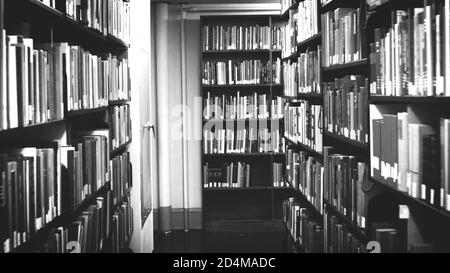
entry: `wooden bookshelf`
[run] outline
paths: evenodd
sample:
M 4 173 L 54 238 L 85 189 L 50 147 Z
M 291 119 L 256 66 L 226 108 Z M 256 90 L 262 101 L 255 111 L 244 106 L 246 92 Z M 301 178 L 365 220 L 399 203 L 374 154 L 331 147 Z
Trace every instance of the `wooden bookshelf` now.
M 404 105 L 413 104 L 425 104 L 430 105 L 428 104 L 443 105 L 450 104 L 450 97 L 421 97 L 405 96 L 401 97 L 391 96 L 384 96 L 372 95 L 369 100 L 371 105 L 372 104 L 385 104 L 383 105 L 394 104 Z
M 328 132 L 324 132 L 324 136 L 327 138 L 331 138 L 335 140 L 340 142 L 341 144 L 346 146 L 350 146 L 354 148 L 358 149 L 364 153 L 368 153 L 369 151 L 369 145 L 367 144 L 361 143 L 355 140 L 353 140 L 344 136 L 343 136 Z
M 364 59 L 339 65 L 333 65 L 329 67 L 324 67 L 323 69 L 324 73 L 329 73 L 346 70 L 349 71 L 353 71 L 358 69 L 365 68 L 367 69 L 367 67 L 369 63 L 368 59 Z
M 299 52 L 303 52 L 307 49 L 314 49 L 310 47 L 319 45 L 322 41 L 322 34 L 321 32 L 313 36 L 308 39 L 297 44 L 297 47 Z
M 98 198 L 105 200 L 112 190 L 109 181 L 105 179 L 103 186 L 91 184 L 92 192 L 83 200 L 74 201 L 77 197 L 69 197 L 68 186 L 72 186 L 72 191 L 76 185 L 64 185 L 69 181 L 64 181 L 56 186 L 58 180 L 57 176 L 61 176 L 60 180 L 66 179 L 64 175 L 68 175 L 68 167 L 64 166 L 66 174 L 62 171 L 63 165 L 57 165 L 61 158 L 60 147 L 75 146 L 82 132 L 100 131 L 106 133 L 111 126 L 105 119 L 110 107 L 130 104 L 129 100 L 113 101 L 102 107 L 77 111 L 66 111 L 69 104 L 68 91 L 64 89 L 61 96 L 49 93 L 54 91 L 49 88 L 47 99 L 55 99 L 55 105 L 47 105 L 50 113 L 52 106 L 61 111 L 61 118 L 43 123 L 0 131 L 0 137 L 3 143 L 3 149 L 9 149 L 11 145 L 21 147 L 40 147 L 44 143 L 58 143 L 56 147 L 52 147 L 55 153 L 55 158 L 53 168 L 55 172 L 53 194 L 52 198 L 60 201 L 61 210 L 55 218 L 47 221 L 45 225 L 35 233 L 30 232 L 28 241 L 9 251 L 13 253 L 31 253 L 53 251 L 57 250 L 48 246 L 52 244 L 49 240 L 57 228 L 67 228 L 92 206 L 100 202 Z M 31 39 L 34 45 L 67 43 L 71 45 L 77 45 L 81 49 L 97 57 L 113 56 L 119 60 L 128 60 L 128 50 L 130 45 L 120 39 L 109 34 L 104 34 L 97 30 L 89 28 L 87 24 L 76 21 L 65 14 L 37 0 L 26 0 L 8 1 L 0 0 L 0 30 L 6 29 L 8 34 L 21 35 Z M 117 155 L 128 150 L 131 141 L 114 150 L 109 150 L 108 154 Z M 98 249 L 99 252 L 111 252 L 109 243 L 104 242 L 103 249 Z M 80 202 L 75 209 L 68 209 L 74 203 Z M 111 215 L 107 215 L 105 210 L 105 218 L 113 217 L 114 211 L 110 211 Z M 126 199 L 122 199 L 115 205 L 120 206 Z M 101 228 L 106 229 L 106 221 Z M 43 51 L 50 51 L 55 49 L 49 48 Z M 2 49 L 0 49 L 1 56 L 4 57 Z M 8 80 L 0 77 L 2 82 Z M 37 220 L 31 217 L 28 221 Z M 37 201 L 30 198 L 29 202 Z M 111 225 L 108 229 L 112 229 L 112 218 Z M 54 80 L 61 75 L 56 75 Z M 32 113 L 36 115 L 43 113 Z M 107 157 L 105 155 L 105 166 Z M 18 110 L 22 112 L 24 108 Z

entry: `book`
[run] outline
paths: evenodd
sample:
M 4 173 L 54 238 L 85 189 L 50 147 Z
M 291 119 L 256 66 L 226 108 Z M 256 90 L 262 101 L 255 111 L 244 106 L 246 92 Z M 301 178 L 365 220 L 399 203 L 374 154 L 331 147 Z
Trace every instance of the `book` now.
M 116 149 L 125 144 L 131 141 L 132 130 L 131 126 L 130 109 L 130 105 L 124 105 L 120 106 L 115 106 L 109 109 L 109 122 L 111 129 L 110 128 L 111 150 Z
M 130 188 L 131 190 L 132 184 L 132 170 L 130 158 L 130 152 L 125 152 L 120 155 L 113 157 L 110 161 L 111 178 L 109 182 L 113 197 L 114 201 L 113 204 L 118 204 L 127 193 Z
M 224 164 L 221 168 L 214 168 L 207 164 L 204 165 L 204 173 L 205 177 L 204 184 L 204 188 L 248 188 L 253 186 L 252 181 L 251 164 L 244 162 L 233 162 Z

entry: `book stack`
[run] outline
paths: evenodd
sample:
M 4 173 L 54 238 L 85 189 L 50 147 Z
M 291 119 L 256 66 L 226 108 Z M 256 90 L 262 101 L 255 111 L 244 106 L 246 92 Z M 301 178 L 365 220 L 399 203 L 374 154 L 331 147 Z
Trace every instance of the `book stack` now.
M 366 58 L 365 49 L 365 39 L 362 31 L 363 31 L 366 18 L 364 13 L 361 9 L 343 8 L 340 8 L 326 13 L 322 15 L 322 22 L 323 36 L 322 40 L 323 50 L 323 66 L 326 67 L 348 63 L 360 60 Z
M 270 50 L 279 47 L 276 39 L 272 39 L 272 35 L 276 33 L 276 29 L 265 26 L 256 25 L 254 26 L 239 26 L 235 25 L 231 26 L 215 25 L 205 25 L 202 29 L 202 34 L 203 40 L 202 47 L 204 51 L 223 51 L 244 50 L 248 51 L 255 50 Z
M 287 58 L 297 53 L 297 46 L 298 26 L 297 22 L 298 18 L 298 11 L 296 10 L 289 10 L 289 19 L 287 23 L 282 29 L 282 56 L 283 58 Z
M 112 228 L 111 232 L 112 244 L 112 253 L 120 253 L 124 251 L 130 241 L 134 229 L 133 220 L 133 210 L 130 201 L 128 197 L 128 201 L 123 203 L 117 209 L 114 213 L 112 219 Z
M 61 214 L 61 175 L 58 169 L 58 156 L 57 144 L 50 144 L 42 148 L 31 147 L 14 149 L 6 151 L 4 149 L 0 155 L 0 166 L 2 174 L 0 186 L 1 197 L 0 215 L 1 219 L 0 224 L 0 242 L 2 245 L 1 252 L 7 253 L 24 244 L 30 239 L 30 237 L 55 218 Z
M 440 122 L 440 129 L 432 125 L 409 121 L 412 114 L 404 112 L 395 114 L 382 114 L 373 118 L 371 122 L 372 132 L 371 175 L 377 179 L 398 190 L 406 193 L 415 198 L 420 199 L 434 206 L 443 208 L 450 211 L 449 172 L 449 167 L 447 163 L 449 159 L 448 147 L 450 131 L 450 120 L 442 118 Z
M 300 2 L 298 7 L 297 32 L 297 44 L 307 40 L 312 37 L 319 33 L 319 20 L 318 15 L 319 17 L 318 0 L 306 0 Z
M 111 0 L 107 1 L 95 0 L 67 0 L 63 1 L 59 0 L 41 0 L 44 4 L 57 10 L 63 13 L 74 20 L 100 32 L 104 35 L 111 35 L 123 41 L 128 42 L 130 37 L 130 5 L 129 1 L 119 0 Z
M 70 46 L 66 51 L 66 65 L 63 71 L 68 80 L 64 81 L 67 91 L 67 96 L 68 100 L 67 104 L 68 112 L 73 111 L 98 108 L 108 106 L 109 100 L 129 99 L 130 95 L 130 77 L 128 64 L 126 60 L 120 60 L 110 55 L 106 59 L 93 55 L 77 46 Z
M 272 172 L 273 176 L 273 187 L 278 188 L 290 187 L 288 186 L 290 185 L 286 182 L 285 177 L 285 167 L 283 163 L 273 163 L 273 168 Z
M 285 137 L 293 142 L 302 144 L 318 152 L 322 152 L 323 141 L 322 132 L 322 123 L 321 118 L 322 106 L 318 105 L 311 105 L 309 101 L 300 100 L 296 104 L 300 105 L 298 106 L 286 105 L 285 114 Z
M 111 205 L 107 199 L 109 197 L 100 197 L 96 199 L 95 203 L 91 205 L 83 212 L 78 216 L 76 220 L 65 227 L 59 227 L 51 233 L 47 244 L 48 248 L 45 252 L 52 253 L 98 253 L 102 251 L 108 236 L 108 227 L 110 220 L 109 220 L 111 213 Z
M 111 132 L 111 148 L 116 149 L 128 143 L 131 139 L 131 128 L 130 109 L 130 105 L 124 105 L 120 106 L 116 106 L 110 109 L 109 121 Z
M 324 83 L 325 94 L 325 122 L 327 131 L 362 143 L 368 143 L 368 92 L 367 79 L 362 76 L 347 76 L 340 79 L 336 79 L 334 83 Z
M 321 86 L 322 82 L 321 77 L 321 46 L 317 46 L 316 51 L 310 51 L 308 50 L 304 53 L 299 54 L 298 63 L 298 86 L 299 84 L 298 92 L 301 94 L 321 94 Z
M 64 118 L 64 109 L 63 92 L 66 86 L 63 81 L 64 77 L 64 52 L 67 52 L 68 44 L 39 45 L 35 45 L 32 39 L 24 38 L 23 36 L 5 35 L 5 31 L 3 31 L 3 45 L 5 57 L 1 61 L 2 72 L 4 79 L 2 89 L 3 91 L 0 97 L 0 128 L 4 130 L 52 121 Z
M 303 207 L 293 198 L 283 201 L 283 220 L 295 242 L 302 246 L 302 247 L 306 253 L 324 253 L 324 229 L 318 222 L 314 220 L 309 210 Z
M 218 126 L 214 130 L 204 129 L 204 135 L 203 142 L 205 154 L 237 154 L 260 153 L 279 153 L 284 151 L 284 143 L 280 136 L 280 130 L 278 129 L 273 130 L 267 129 L 246 128 L 240 129 L 229 128 L 223 129 Z
M 127 193 L 132 186 L 132 171 L 130 157 L 130 152 L 124 152 L 124 153 L 111 159 L 110 162 L 111 177 L 110 182 L 110 189 L 111 189 L 114 201 L 113 204 L 118 204 Z
M 450 71 L 450 38 L 448 34 L 450 27 L 449 19 L 450 13 L 450 2 L 446 1 L 425 1 L 424 7 L 412 8 L 405 10 L 392 11 L 390 29 L 375 29 L 375 42 L 371 44 L 371 93 L 376 95 L 393 96 L 450 96 L 449 79 L 448 71 Z
M 283 118 L 285 103 L 285 99 L 281 97 L 276 97 L 270 101 L 270 95 L 264 94 L 259 95 L 256 92 L 250 96 L 243 95 L 238 91 L 236 95 L 228 95 L 224 94 L 220 96 L 213 96 L 209 91 L 207 96 L 203 101 L 205 111 L 204 112 L 204 120 L 232 120 L 255 119 L 278 119 Z
M 325 249 L 326 253 L 367 253 L 366 245 L 351 234 L 348 227 L 345 223 L 341 223 L 336 216 L 326 211 L 324 216 L 325 230 Z
M 214 61 L 207 61 L 203 63 L 203 74 L 202 83 L 205 85 L 245 85 L 268 84 L 281 84 L 281 61 L 279 58 L 277 61 L 264 63 L 260 60 L 250 60 L 236 61 L 230 60 L 226 62 Z
M 311 204 L 321 213 L 323 212 L 323 195 L 324 169 L 321 163 L 312 157 L 308 157 L 307 153 L 302 151 L 298 153 L 291 149 L 288 149 L 286 156 L 286 163 L 287 182 L 300 191 Z
M 203 167 L 205 176 L 204 179 L 204 188 L 249 188 L 251 185 L 251 165 L 245 162 L 233 162 L 224 164 L 222 168 L 211 168 L 207 162 Z
M 341 214 L 362 229 L 367 229 L 367 199 L 366 192 L 368 187 L 368 165 L 362 162 L 358 162 L 358 159 L 352 156 L 336 155 L 332 154 L 333 148 L 329 147 L 325 147 L 324 157 L 326 155 L 325 161 L 324 198 Z

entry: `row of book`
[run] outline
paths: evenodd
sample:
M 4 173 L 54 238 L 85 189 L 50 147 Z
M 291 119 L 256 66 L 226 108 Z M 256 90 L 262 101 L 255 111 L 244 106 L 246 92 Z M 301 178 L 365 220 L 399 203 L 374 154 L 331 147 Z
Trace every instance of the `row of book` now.
M 279 163 L 275 162 L 272 166 L 272 175 L 273 187 L 277 188 L 281 188 L 290 187 L 286 180 L 285 169 L 285 164 L 283 163 Z
M 59 58 L 56 65 L 59 69 L 57 81 L 61 83 L 63 88 L 67 93 L 67 111 L 73 111 L 96 108 L 108 106 L 109 101 L 127 100 L 131 99 L 130 70 L 127 59 L 119 60 L 116 56 L 109 55 L 105 58 L 94 55 L 84 50 L 78 46 L 71 46 L 67 44 L 56 45 Z
M 204 51 L 222 51 L 245 50 L 249 51 L 254 50 L 269 50 L 281 48 L 280 40 L 276 38 L 279 31 L 278 28 L 274 27 L 256 25 L 252 26 L 241 26 L 235 25 L 231 26 L 215 25 L 205 25 L 202 29 L 202 41 L 203 39 L 202 47 Z
M 12 148 L 2 150 L 0 165 L 3 175 L 1 179 L 1 208 L 0 212 L 1 218 L 0 236 L 3 252 L 9 252 L 27 242 L 31 236 L 63 213 L 72 211 L 78 207 L 84 199 L 104 186 L 109 176 L 108 164 L 109 160 L 108 146 L 105 135 L 93 135 L 77 137 L 75 147 L 61 146 L 57 143 L 42 143 L 38 147 Z
M 309 102 L 304 100 L 300 100 L 295 103 L 299 106 L 286 105 L 285 112 L 285 137 L 293 142 L 305 145 L 318 152 L 322 152 L 323 146 L 322 106 L 318 105 L 313 105 Z
M 368 98 L 369 94 L 368 87 L 368 82 L 366 78 L 362 76 L 347 76 L 341 79 L 337 79 L 332 83 L 324 83 L 325 101 L 325 123 L 327 131 L 362 143 L 368 143 Z
M 109 118 L 110 129 L 111 139 L 111 150 L 116 149 L 125 144 L 131 141 L 132 131 L 131 125 L 130 110 L 130 105 L 122 105 L 120 106 L 116 106 L 110 109 Z
M 233 162 L 224 164 L 222 168 L 214 168 L 209 166 L 209 163 L 205 163 L 203 167 L 204 183 L 204 188 L 248 188 L 254 185 L 250 184 L 252 179 L 251 172 L 251 164 L 244 162 Z
M 283 72 L 284 94 L 289 97 L 296 97 L 300 94 L 320 94 L 322 81 L 321 76 L 321 50 L 319 45 L 316 51 L 309 51 L 299 54 L 298 62 L 287 61 L 283 63 Z
M 341 214 L 362 229 L 367 229 L 367 198 L 366 193 L 370 187 L 368 182 L 369 170 L 367 163 L 362 162 L 357 158 L 353 156 L 349 156 L 338 154 L 334 154 L 334 147 L 324 147 L 324 166 L 325 170 L 324 185 L 324 199 L 328 201 Z
M 324 230 L 322 225 L 314 217 L 311 211 L 303 206 L 294 198 L 289 198 L 291 199 L 283 201 L 282 206 L 283 216 L 283 221 L 286 225 L 291 236 L 297 244 L 299 244 L 305 253 L 324 253 Z
M 315 207 L 318 212 L 323 213 L 323 187 L 324 169 L 321 163 L 312 157 L 308 157 L 307 153 L 302 151 L 296 152 L 292 149 L 288 149 L 286 155 L 286 179 L 288 183 L 301 192 L 308 201 Z
M 343 223 L 339 220 L 337 216 L 326 210 L 324 216 L 325 233 L 324 236 L 325 245 L 324 247 L 326 253 L 348 253 L 363 254 L 368 252 L 365 244 L 357 238 L 351 233 L 347 224 Z
M 432 125 L 416 122 L 412 122 L 413 114 L 406 112 L 394 114 L 383 114 L 376 111 L 371 121 L 371 152 L 372 166 L 371 175 L 398 190 L 406 193 L 415 198 L 423 200 L 430 204 L 450 211 L 450 169 L 447 163 L 449 159 L 450 120 L 442 118 L 440 122 L 440 129 Z
M 450 1 L 425 1 L 424 7 L 392 11 L 390 29 L 374 29 L 375 42 L 371 44 L 371 93 L 376 95 L 395 96 L 450 96 L 449 80 L 450 62 Z
M 75 221 L 66 226 L 56 228 L 49 236 L 45 252 L 50 253 L 94 253 L 107 252 L 118 253 L 122 252 L 125 245 L 133 231 L 133 210 L 129 202 L 125 202 L 117 208 L 113 214 L 113 207 L 111 201 L 111 192 L 108 192 L 105 197 L 98 197 L 95 202 L 77 217 Z
M 297 23 L 298 26 L 297 31 L 297 44 L 307 40 L 312 37 L 319 33 L 319 9 L 317 0 L 306 0 L 300 2 L 298 6 Z
M 339 8 L 335 10 L 328 12 L 322 15 L 322 23 L 323 35 L 322 39 L 323 51 L 323 66 L 326 67 L 348 63 L 360 60 L 366 58 L 365 41 L 363 30 L 366 18 L 365 17 L 365 13 L 361 9 L 343 8 Z
M 9 129 L 63 119 L 66 105 L 68 111 L 96 108 L 108 105 L 109 100 L 130 99 L 129 68 L 126 60 L 120 61 L 110 55 L 104 59 L 91 54 L 77 46 L 71 46 L 67 43 L 41 44 L 35 44 L 33 40 L 22 36 L 12 35 L 6 36 L 3 30 L 4 40 L 5 57 L 1 61 L 2 73 L 5 80 L 1 89 L 3 94 L 0 98 L 0 129 Z M 65 102 L 64 96 L 68 96 Z
M 113 204 L 118 204 L 125 197 L 132 186 L 132 170 L 130 158 L 130 152 L 124 152 L 120 155 L 116 156 L 110 160 L 111 179 L 110 180 L 110 189 L 112 192 L 114 201 Z
M 104 35 L 110 35 L 127 42 L 130 40 L 130 5 L 129 1 L 119 0 L 110 0 L 106 1 L 98 0 L 62 0 L 41 0 L 44 4 L 61 12 L 76 21 L 100 32 Z
M 253 95 L 243 95 L 239 92 L 235 95 L 231 95 L 213 96 L 209 91 L 204 101 L 204 119 L 207 120 L 213 119 L 220 120 L 253 119 L 278 119 L 283 118 L 285 103 L 285 99 L 281 97 L 275 97 L 271 100 L 269 95 L 263 94 L 253 93 Z
M 230 60 L 226 62 L 214 61 L 203 62 L 203 73 L 202 81 L 203 85 L 240 85 L 263 84 L 281 84 L 281 60 L 277 58 L 277 61 L 264 63 L 262 60 L 250 60 L 236 61 Z
M 281 28 L 282 52 L 282 56 L 283 58 L 287 58 L 297 53 L 297 36 L 298 29 L 297 20 L 298 16 L 297 11 L 293 10 L 289 10 L 289 19 L 287 23 Z
M 205 154 L 237 154 L 260 153 L 283 153 L 285 149 L 284 139 L 280 135 L 280 129 L 259 129 L 251 127 L 236 130 L 234 129 L 220 129 L 216 128 L 215 130 L 204 129 L 204 135 L 203 139 L 204 151 Z

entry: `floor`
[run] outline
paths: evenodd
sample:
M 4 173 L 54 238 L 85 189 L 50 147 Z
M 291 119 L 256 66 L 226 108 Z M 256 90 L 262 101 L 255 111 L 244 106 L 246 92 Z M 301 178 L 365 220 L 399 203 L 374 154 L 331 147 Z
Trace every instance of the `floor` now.
M 282 223 L 252 222 L 212 222 L 206 224 L 204 230 L 190 231 L 191 232 L 177 231 L 173 232 L 169 235 L 164 235 L 156 232 L 155 241 L 155 252 L 158 253 L 288 253 L 292 252 L 292 247 L 289 240 L 289 237 Z

